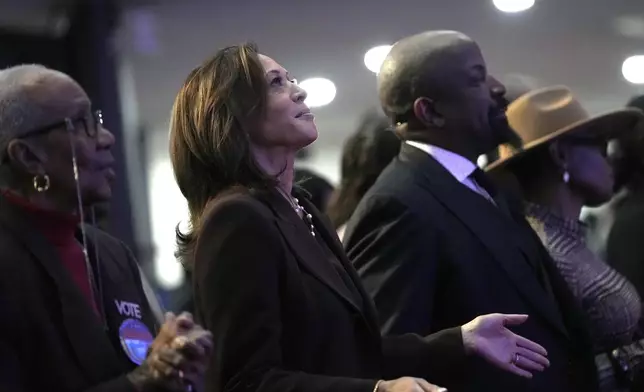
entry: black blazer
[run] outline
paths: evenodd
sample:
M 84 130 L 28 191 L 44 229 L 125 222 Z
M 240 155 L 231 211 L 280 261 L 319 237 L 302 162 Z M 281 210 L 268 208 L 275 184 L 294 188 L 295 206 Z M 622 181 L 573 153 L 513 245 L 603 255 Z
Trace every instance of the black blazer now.
M 71 392 L 134 392 L 134 388 L 124 375 L 136 366 L 123 352 L 118 329 L 127 318 L 139 319 L 134 311 L 119 310 L 115 301 L 125 301 L 139 306 L 140 321 L 146 325 L 152 335 L 156 336 L 156 326 L 141 285 L 139 272 L 131 253 L 122 242 L 97 229 L 86 226 L 91 256 L 95 255 L 98 247 L 99 262 L 92 256 L 97 278 L 102 282 L 102 301 L 107 318 L 105 324 L 101 322 L 57 256 L 55 250 L 30 222 L 30 215 L 8 201 L 0 196 L 0 316 L 0 392 L 50 391 Z
M 344 239 L 347 252 L 379 312 L 381 329 L 384 334 L 416 333 L 425 334 L 462 324 L 480 315 L 490 313 L 519 313 L 531 316 L 526 324 L 516 328 L 516 332 L 543 345 L 548 350 L 551 367 L 530 381 L 494 368 L 473 358 L 464 371 L 468 380 L 457 390 L 472 391 L 593 391 L 595 370 L 589 343 L 584 337 L 585 330 L 571 296 L 543 246 L 520 213 L 511 214 L 508 207 L 512 204 L 498 198 L 499 208 L 458 182 L 444 167 L 423 151 L 405 144 L 398 157 L 386 169 L 358 206 L 348 224 Z
M 198 320 L 214 334 L 214 354 L 206 375 L 206 391 L 315 392 L 372 392 L 378 378 L 391 379 L 406 375 L 423 376 L 438 384 L 458 368 L 465 358 L 460 328 L 451 329 L 426 338 L 410 335 L 394 338 L 381 339 L 372 304 L 345 256 L 336 234 L 327 220 L 303 196 L 298 196 L 306 211 L 312 214 L 317 233 L 329 249 L 327 253 L 286 200 L 277 192 L 253 193 L 238 189 L 212 202 L 203 219 L 203 225 L 195 250 L 195 309 Z M 334 262 L 331 253 L 337 258 Z

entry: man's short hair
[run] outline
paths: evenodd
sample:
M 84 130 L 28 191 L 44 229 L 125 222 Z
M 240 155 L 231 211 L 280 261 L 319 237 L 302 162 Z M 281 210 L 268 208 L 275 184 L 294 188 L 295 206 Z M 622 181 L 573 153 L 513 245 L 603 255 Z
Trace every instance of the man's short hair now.
M 451 43 L 462 41 L 473 41 L 464 34 L 454 31 L 428 31 L 407 37 L 397 42 L 392 48 L 382 65 L 378 77 L 378 93 L 383 111 L 393 123 L 407 122 L 413 114 L 413 104 L 416 99 L 429 93 L 433 75 L 426 67 L 435 57 L 449 52 Z

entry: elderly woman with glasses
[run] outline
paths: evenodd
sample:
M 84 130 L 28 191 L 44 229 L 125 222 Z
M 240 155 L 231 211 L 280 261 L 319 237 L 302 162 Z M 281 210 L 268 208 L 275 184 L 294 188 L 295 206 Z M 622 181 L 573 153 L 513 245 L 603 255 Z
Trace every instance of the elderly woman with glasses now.
M 211 344 L 210 335 L 193 322 L 189 313 L 178 317 L 168 314 L 160 331 L 145 296 L 136 262 L 123 243 L 96 228 L 83 224 L 83 213 L 89 206 L 108 202 L 111 196 L 114 159 L 110 150 L 115 141 L 113 134 L 103 127 L 100 111 L 92 111 L 91 102 L 83 89 L 67 75 L 36 65 L 23 65 L 0 71 L 0 255 L 0 390 L 5 391 L 183 391 L 199 388 L 205 360 Z

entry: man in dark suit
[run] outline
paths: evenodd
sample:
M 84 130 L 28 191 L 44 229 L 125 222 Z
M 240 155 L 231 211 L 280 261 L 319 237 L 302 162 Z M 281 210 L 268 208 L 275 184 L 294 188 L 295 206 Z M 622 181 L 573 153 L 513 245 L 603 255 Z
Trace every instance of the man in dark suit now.
M 581 317 L 546 251 L 519 212 L 499 193 L 475 163 L 478 156 L 494 149 L 499 144 L 517 140 L 505 117 L 504 86 L 487 73 L 485 61 L 477 44 L 462 33 L 442 31 L 424 33 L 406 38 L 394 45 L 378 76 L 379 95 L 384 111 L 395 124 L 397 133 L 404 141 L 400 154 L 383 173 L 358 206 L 347 227 L 345 246 L 379 312 L 383 334 L 417 333 L 423 335 L 459 324 L 478 315 L 493 312 L 530 314 L 529 322 L 515 330 L 541 344 L 550 352 L 551 368 L 529 380 L 502 373 L 480 361 L 472 360 L 463 370 L 465 391 L 590 391 L 596 389 L 594 362 Z M 518 364 L 529 360 L 520 353 L 510 360 Z

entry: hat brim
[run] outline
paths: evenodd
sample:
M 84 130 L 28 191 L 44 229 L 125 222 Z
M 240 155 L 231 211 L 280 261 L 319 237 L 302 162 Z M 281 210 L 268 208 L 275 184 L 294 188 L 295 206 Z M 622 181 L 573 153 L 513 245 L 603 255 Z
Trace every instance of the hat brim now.
M 640 121 L 644 121 L 644 112 L 635 108 L 626 108 L 609 112 L 570 125 L 555 132 L 526 144 L 511 156 L 497 160 L 486 167 L 485 170 L 490 172 L 498 169 L 505 168 L 528 155 L 533 150 L 537 147 L 565 136 L 578 135 L 586 135 L 592 137 L 604 138 L 607 140 L 615 139 L 631 131 L 637 126 Z

